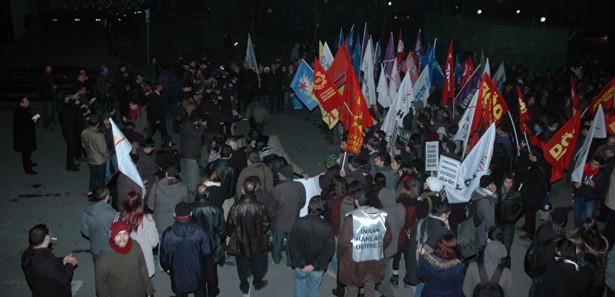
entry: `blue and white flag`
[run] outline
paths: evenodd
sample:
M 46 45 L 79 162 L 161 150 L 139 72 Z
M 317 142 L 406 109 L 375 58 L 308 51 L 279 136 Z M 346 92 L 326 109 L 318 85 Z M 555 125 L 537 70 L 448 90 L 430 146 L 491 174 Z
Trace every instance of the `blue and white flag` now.
M 313 85 L 313 80 L 314 72 L 306 62 L 302 59 L 300 64 L 292 81 L 290 86 L 294 91 L 298 98 L 306 107 L 310 111 L 319 105 L 318 104 L 317 100 L 314 96 L 312 91 Z
M 251 38 L 249 33 L 248 35 L 247 47 L 246 52 L 246 61 L 248 65 L 248 68 L 255 72 L 258 78 L 259 83 L 260 85 L 260 79 L 258 70 L 258 66 L 255 55 Z

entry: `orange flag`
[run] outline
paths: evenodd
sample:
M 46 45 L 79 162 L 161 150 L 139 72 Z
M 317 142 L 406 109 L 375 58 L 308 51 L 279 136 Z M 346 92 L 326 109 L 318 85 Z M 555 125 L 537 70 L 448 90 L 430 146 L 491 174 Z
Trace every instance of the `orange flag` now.
M 348 100 L 349 106 L 350 104 L 351 117 L 347 144 L 346 151 L 352 153 L 356 154 L 360 153 L 364 141 L 363 130 L 364 128 L 368 128 L 374 125 L 372 117 L 370 113 L 359 84 L 352 68 L 350 66 L 347 71 L 347 79 L 344 94 Z
M 545 160 L 547 160 L 553 167 L 552 174 L 550 182 L 552 183 L 560 179 L 563 175 L 563 170 L 568 170 L 574 155 L 574 149 L 578 138 L 581 119 L 581 113 L 577 112 L 573 117 L 569 119 L 567 123 L 559 129 L 559 130 L 543 148 Z
M 615 114 L 607 114 L 606 117 L 606 129 L 609 134 L 615 136 Z

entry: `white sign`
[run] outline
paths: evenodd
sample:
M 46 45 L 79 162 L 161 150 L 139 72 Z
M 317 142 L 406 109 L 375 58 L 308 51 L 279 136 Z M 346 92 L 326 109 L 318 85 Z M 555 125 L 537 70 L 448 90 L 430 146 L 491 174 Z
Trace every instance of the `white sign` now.
M 438 171 L 438 179 L 447 187 L 451 188 L 455 188 L 459 169 L 461 162 L 459 161 L 443 155 L 440 157 Z
M 425 170 L 428 171 L 434 171 L 438 170 L 439 145 L 439 141 L 434 141 L 430 142 L 426 142 L 426 147 L 425 145 L 426 150 L 425 159 Z

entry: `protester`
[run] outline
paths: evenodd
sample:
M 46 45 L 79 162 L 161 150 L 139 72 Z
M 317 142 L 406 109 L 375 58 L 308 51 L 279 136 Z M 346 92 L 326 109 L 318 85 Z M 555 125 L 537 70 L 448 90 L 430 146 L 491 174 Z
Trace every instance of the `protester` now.
M 486 244 L 484 252 L 483 260 L 480 261 L 485 269 L 487 280 L 481 279 L 480 274 L 479 262 L 474 262 L 469 265 L 466 271 L 463 286 L 463 292 L 466 297 L 472 297 L 477 285 L 490 280 L 496 272 L 496 270 L 500 269 L 501 273 L 498 284 L 503 290 L 506 297 L 510 297 L 514 295 L 512 271 L 508 268 L 503 267 L 502 261 L 508 254 L 504 245 L 498 241 L 491 241 Z
M 29 232 L 29 247 L 23 252 L 21 260 L 21 265 L 33 297 L 51 296 L 66 297 L 72 296 L 71 286 L 74 270 L 78 263 L 77 259 L 70 254 L 64 257 L 55 257 L 51 252 L 50 246 L 52 239 L 49 228 L 42 223 L 31 228 Z
M 178 177 L 177 168 L 169 167 L 165 173 L 165 177 L 157 182 L 152 187 L 146 200 L 147 206 L 153 213 L 158 231 L 160 235 L 170 226 L 173 224 L 173 212 L 175 205 L 180 202 L 189 202 L 187 186 Z
M 476 214 L 475 215 L 481 220 L 477 225 L 475 221 L 476 229 L 476 236 L 479 251 L 484 249 L 485 244 L 486 234 L 488 229 L 495 226 L 495 206 L 498 201 L 497 192 L 497 188 L 492 177 L 489 175 L 484 175 L 480 178 L 480 182 L 479 186 L 472 194 L 471 200 L 474 206 Z
M 456 237 L 450 233 L 441 237 L 434 246 L 433 251 L 428 249 L 424 249 L 420 252 L 417 269 L 417 274 L 419 278 L 423 280 L 425 284 L 420 294 L 427 297 L 438 296 L 464 296 L 462 288 L 464 280 L 465 269 L 461 259 L 462 257 Z
M 512 244 L 514 239 L 514 235 L 516 227 L 516 223 L 523 214 L 523 202 L 520 193 L 515 188 L 515 179 L 512 173 L 505 173 L 499 193 L 499 203 L 498 201 L 496 216 L 498 223 L 502 230 L 504 235 L 503 242 L 507 252 L 507 267 L 510 268 L 510 257 Z
M 81 229 L 81 234 L 90 240 L 90 251 L 93 257 L 94 264 L 103 249 L 111 251 L 108 240 L 110 235 L 110 226 L 114 221 L 118 212 L 109 204 L 111 198 L 109 188 L 100 188 L 94 193 L 93 197 L 95 202 L 85 207 L 83 211 Z
M 23 96 L 19 98 L 13 116 L 13 138 L 14 150 L 21 153 L 22 161 L 22 166 L 25 173 L 29 175 L 35 175 L 39 173 L 32 169 L 36 164 L 31 161 L 32 152 L 37 149 L 36 134 L 35 126 L 40 118 L 38 115 L 32 116 L 29 110 L 30 102 L 28 97 Z
M 586 218 L 593 218 L 600 201 L 600 198 L 605 187 L 607 178 L 601 169 L 605 162 L 601 154 L 593 157 L 591 161 L 586 164 L 583 169 L 582 182 L 573 182 L 574 192 L 574 208 L 575 228 L 580 228 L 582 221 Z
M 591 270 L 587 267 L 580 266 L 575 259 L 575 247 L 574 243 L 567 239 L 563 238 L 556 243 L 556 262 L 552 269 L 549 269 L 538 286 L 536 293 L 536 297 L 549 297 L 553 296 L 574 297 L 584 296 L 584 294 L 591 284 L 592 279 L 594 275 Z
M 100 121 L 94 116 L 88 119 L 88 126 L 81 134 L 81 143 L 85 151 L 86 156 L 90 171 L 89 191 L 88 194 L 91 194 L 99 188 L 104 187 L 105 185 L 106 166 L 107 160 L 110 154 L 104 135 L 99 131 Z

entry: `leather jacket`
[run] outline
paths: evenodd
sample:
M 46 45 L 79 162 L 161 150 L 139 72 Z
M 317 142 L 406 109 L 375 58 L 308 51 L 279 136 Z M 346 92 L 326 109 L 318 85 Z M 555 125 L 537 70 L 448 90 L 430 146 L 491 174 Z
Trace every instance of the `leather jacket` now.
M 221 186 L 226 196 L 225 198 L 227 199 L 234 196 L 235 192 L 235 170 L 230 161 L 231 160 L 219 159 L 212 162 L 207 165 L 206 170 L 214 170 L 218 173 L 220 178 Z
M 245 197 L 238 201 L 230 209 L 226 225 L 227 233 L 230 238 L 227 249 L 228 254 L 239 254 L 244 257 L 249 258 L 260 253 L 267 252 L 268 248 L 268 238 L 267 233 L 270 228 L 270 218 L 264 205 L 253 198 L 244 196 Z
M 219 264 L 223 264 L 225 259 L 226 241 L 226 231 L 224 218 L 224 214 L 222 208 L 215 205 L 211 202 L 204 198 L 197 198 L 193 207 L 193 214 L 192 218 L 195 223 L 199 225 L 211 235 L 216 245 L 216 249 L 213 251 L 212 256 L 215 262 Z

